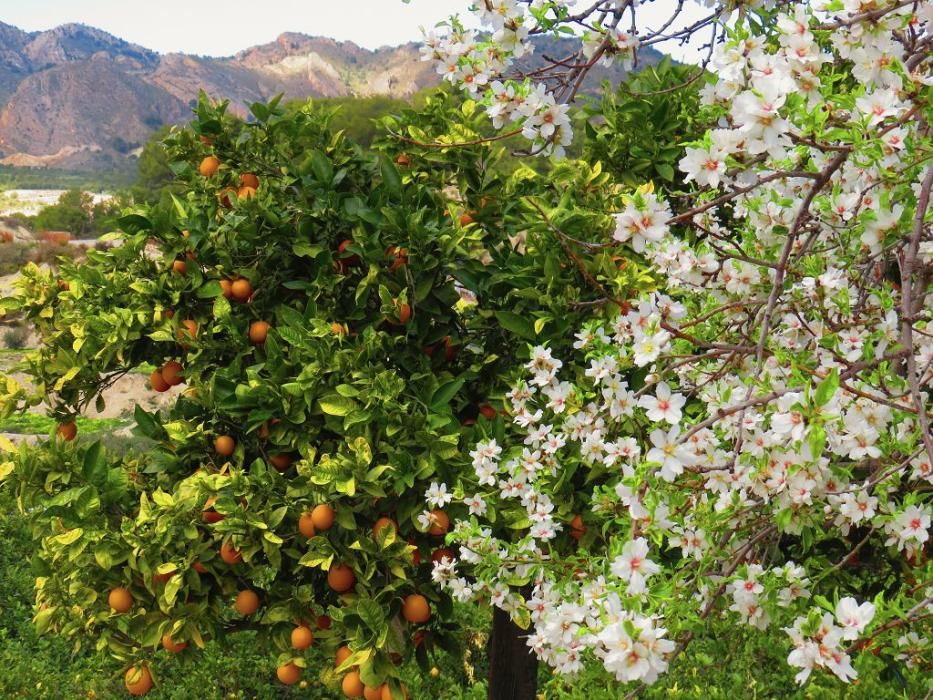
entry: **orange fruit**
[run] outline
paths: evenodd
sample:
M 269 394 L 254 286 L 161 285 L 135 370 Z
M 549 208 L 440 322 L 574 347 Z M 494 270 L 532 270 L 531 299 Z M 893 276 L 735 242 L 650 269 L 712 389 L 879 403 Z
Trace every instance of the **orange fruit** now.
M 343 593 L 349 591 L 354 587 L 356 580 L 355 575 L 351 568 L 345 564 L 341 563 L 337 563 L 332 565 L 328 572 L 327 581 L 330 588 L 338 593 Z
M 75 438 L 78 432 L 76 423 L 73 421 L 69 421 L 64 423 L 60 423 L 57 427 L 56 431 L 57 435 L 65 441 L 73 441 Z
M 294 649 L 299 650 L 304 650 L 310 647 L 314 641 L 314 637 L 310 628 L 303 625 L 299 625 L 292 630 L 291 635 L 291 644 Z
M 242 560 L 242 553 L 232 545 L 228 540 L 221 544 L 220 555 L 222 560 L 229 565 L 234 565 L 238 563 Z
M 380 531 L 386 528 L 390 528 L 397 533 L 397 525 L 394 520 L 388 517 L 380 517 L 374 524 L 372 529 L 374 537 L 377 537 Z
M 162 636 L 161 642 L 164 649 L 170 653 L 175 654 L 179 653 L 187 647 L 187 642 L 174 642 L 170 634 L 167 633 Z
M 253 293 L 253 289 L 249 280 L 241 278 L 232 282 L 231 289 L 232 298 L 237 301 L 242 303 L 248 301 Z
M 181 322 L 180 326 L 176 332 L 176 336 L 178 340 L 189 340 L 195 338 L 198 332 L 198 325 L 196 321 L 190 319 L 186 319 Z
M 252 616 L 258 609 L 260 604 L 259 597 L 254 591 L 248 589 L 239 591 L 236 597 L 234 606 L 238 613 L 244 616 Z
M 412 311 L 410 305 L 406 303 L 396 304 L 399 323 L 402 325 L 407 325 L 410 320 L 412 315 Z
M 492 406 L 488 404 L 480 405 L 479 413 L 488 420 L 494 420 L 497 414 L 496 410 Z
M 341 687 L 346 698 L 358 698 L 363 697 L 364 686 L 360 677 L 359 672 L 355 671 L 350 671 L 344 676 Z
M 223 296 L 227 299 L 231 299 L 233 295 L 232 292 L 232 284 L 231 280 L 227 279 L 220 279 L 219 283 L 222 289 Z
M 124 679 L 125 686 L 128 692 L 134 696 L 142 696 L 149 692 L 153 685 L 152 678 L 147 665 L 133 666 L 127 670 Z
M 172 271 L 180 275 L 185 275 L 187 271 L 187 266 L 184 260 L 174 260 L 172 264 Z
M 302 536 L 309 539 L 315 536 L 316 531 L 311 512 L 305 512 L 300 516 L 298 526 L 299 531 Z
M 218 192 L 217 196 L 221 206 L 228 209 L 232 208 L 232 202 L 231 195 L 235 196 L 237 193 L 237 189 L 232 187 L 225 187 Z
M 118 613 L 126 613 L 132 608 L 133 602 L 133 597 L 129 590 L 124 587 L 115 587 L 110 592 L 108 596 L 108 603 L 112 610 Z
M 248 335 L 249 339 L 253 344 L 260 345 L 265 343 L 270 326 L 266 321 L 258 320 L 252 322 L 249 328 Z
M 431 608 L 426 598 L 419 594 L 411 594 L 404 599 L 402 610 L 403 617 L 410 623 L 418 624 L 422 624 L 428 621 L 431 616 Z
M 192 569 L 194 569 L 197 573 L 202 574 L 207 573 L 207 569 L 203 563 L 199 561 L 195 561 L 192 565 Z
M 179 362 L 175 361 L 169 361 L 163 365 L 160 371 L 163 380 L 170 386 L 176 386 L 180 384 L 184 381 L 182 376 L 183 368 Z
M 359 256 L 355 254 L 352 254 L 346 257 L 342 257 L 340 262 L 344 268 L 357 265 L 361 262 Z M 346 250 L 353 242 L 349 239 L 345 239 L 338 245 L 338 251 L 342 256 L 346 251 Z
M 202 519 L 207 523 L 212 524 L 219 522 L 225 518 L 224 515 L 214 510 L 213 505 L 216 501 L 216 497 L 210 496 L 204 504 L 202 511 Z
M 168 572 L 170 573 L 158 574 L 154 574 L 152 577 L 152 581 L 153 585 L 161 585 L 165 583 L 172 578 L 175 572 Z
M 453 551 L 449 548 L 443 547 L 445 548 L 440 548 L 434 551 L 431 556 L 432 562 L 441 562 L 445 558 L 446 558 L 452 561 L 455 560 L 455 555 Z
M 390 685 L 387 683 L 382 686 L 381 696 L 380 700 L 393 700 L 392 690 Z M 403 683 L 400 687 L 402 697 L 406 700 L 408 699 L 407 688 Z
M 348 646 L 344 645 L 339 648 L 338 649 L 335 656 L 335 668 L 339 668 L 351 655 L 352 657 L 352 650 Z
M 248 186 L 241 186 L 237 191 L 237 199 L 248 199 L 254 197 L 256 194 L 256 189 L 252 187 Z
M 311 512 L 312 521 L 316 530 L 325 531 L 331 528 L 335 521 L 335 512 L 334 508 L 327 504 L 318 504 Z
M 407 154 L 403 153 L 397 156 L 396 160 L 396 164 L 403 167 L 407 167 L 411 162 L 410 158 Z
M 408 251 L 406 248 L 394 246 L 391 246 L 386 249 L 386 256 L 394 258 L 394 259 L 390 265 L 389 272 L 395 272 L 408 264 Z
M 366 700 L 381 700 L 383 688 L 385 684 L 373 688 L 368 686 L 364 686 L 364 690 L 363 695 Z
M 570 534 L 573 539 L 578 540 L 582 538 L 586 531 L 581 514 L 575 514 L 570 523 Z
M 241 186 L 249 187 L 255 190 L 259 188 L 260 181 L 256 175 L 252 173 L 245 173 L 240 175 L 239 180 Z
M 321 615 L 316 617 L 315 623 L 319 629 L 324 630 L 330 629 L 332 623 L 330 617 L 326 615 Z
M 437 536 L 443 536 L 448 530 L 450 526 L 450 521 L 448 516 L 445 511 L 439 509 L 432 511 L 432 525 L 428 532 L 432 535 Z
M 459 220 L 460 225 L 465 227 L 475 222 L 475 220 L 470 213 L 464 213 L 460 215 Z
M 236 447 L 236 442 L 231 436 L 225 435 L 219 435 L 214 442 L 214 449 L 217 454 L 223 457 L 229 457 L 233 455 Z
M 278 667 L 276 672 L 279 681 L 286 685 L 293 685 L 299 681 L 302 669 L 293 663 L 289 663 Z
M 150 385 L 153 390 L 160 393 L 168 391 L 171 387 L 165 380 L 160 370 L 157 369 L 152 372 L 150 376 Z
M 331 324 L 331 329 L 334 334 L 342 336 L 347 334 L 347 330 L 345 326 L 341 324 L 335 322 Z
M 220 161 L 214 156 L 206 156 L 201 162 L 199 166 L 199 173 L 205 177 L 209 177 L 215 174 L 218 170 L 220 166 Z
M 293 460 L 292 456 L 288 453 L 281 453 L 269 456 L 269 460 L 273 467 L 280 472 L 287 471 Z

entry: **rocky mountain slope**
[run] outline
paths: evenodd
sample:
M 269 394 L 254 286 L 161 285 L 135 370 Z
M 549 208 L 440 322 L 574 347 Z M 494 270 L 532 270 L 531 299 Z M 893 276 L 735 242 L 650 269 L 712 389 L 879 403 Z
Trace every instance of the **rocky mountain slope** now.
M 48 166 L 93 170 L 125 166 L 135 151 L 159 125 L 185 122 L 201 87 L 213 97 L 229 98 L 236 107 L 283 93 L 290 98 L 383 95 L 403 97 L 440 82 L 429 63 L 421 62 L 417 43 L 368 50 L 349 42 L 285 32 L 275 42 L 246 49 L 232 57 L 212 58 L 181 54 L 161 55 L 86 25 L 68 24 L 47 31 L 28 33 L 0 21 L 0 164 L 37 167 Z M 562 58 L 573 50 L 572 39 L 541 39 L 531 66 L 541 65 L 541 54 Z M 596 90 L 602 80 L 618 81 L 623 73 L 614 69 L 599 69 L 590 76 L 588 90 Z M 642 60 L 654 63 L 658 54 L 646 54 Z

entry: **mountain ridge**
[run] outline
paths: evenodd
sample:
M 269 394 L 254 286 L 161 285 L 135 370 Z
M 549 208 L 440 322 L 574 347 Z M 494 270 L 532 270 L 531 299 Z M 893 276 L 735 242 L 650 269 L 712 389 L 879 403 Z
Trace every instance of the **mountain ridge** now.
M 351 42 L 293 32 L 283 32 L 273 41 L 249 47 L 224 58 L 180 53 L 161 54 L 86 24 L 72 23 L 32 33 L 0 21 L 0 164 L 92 170 L 125 167 L 128 159 L 157 127 L 187 122 L 200 88 L 215 98 L 229 98 L 235 110 L 245 114 L 244 104 L 268 99 L 282 92 L 288 98 L 389 95 L 403 98 L 442 82 L 430 63 L 421 61 L 417 42 L 368 49 Z M 618 81 L 625 75 L 619 68 L 598 68 L 588 77 L 588 90 L 595 91 L 602 80 Z M 545 48 L 550 53 L 570 53 L 575 40 L 564 38 Z M 642 57 L 649 63 L 657 61 L 660 55 L 651 51 Z M 539 50 L 528 66 L 542 66 Z

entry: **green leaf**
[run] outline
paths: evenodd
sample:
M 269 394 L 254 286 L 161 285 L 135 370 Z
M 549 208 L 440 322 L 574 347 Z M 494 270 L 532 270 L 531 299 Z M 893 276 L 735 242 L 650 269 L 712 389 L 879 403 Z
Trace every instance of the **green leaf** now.
M 814 394 L 814 403 L 818 406 L 826 406 L 836 393 L 840 385 L 839 373 L 837 368 L 833 368 L 829 374 L 818 386 Z
M 199 287 L 195 294 L 196 297 L 200 299 L 206 299 L 218 297 L 224 293 L 219 281 L 215 280 L 212 280 Z
M 512 333 L 532 341 L 536 340 L 536 334 L 532 323 L 526 318 L 516 313 L 505 311 L 498 311 L 494 314 L 502 327 Z
M 436 390 L 432 396 L 430 403 L 432 410 L 439 411 L 446 407 L 452 399 L 464 384 L 464 379 L 457 379 L 448 382 L 442 385 Z
M 389 158 L 382 153 L 380 156 L 380 168 L 384 184 L 389 191 L 394 194 L 399 194 L 401 191 L 401 180 L 399 172 Z
M 320 398 L 318 403 L 322 411 L 328 415 L 339 416 L 345 416 L 355 409 L 357 406 L 356 402 L 349 398 L 341 396 L 338 394 L 333 394 Z
M 105 483 L 107 478 L 107 466 L 106 462 L 102 457 L 102 445 L 100 441 L 96 441 L 87 451 L 85 454 L 82 467 L 82 476 L 87 482 L 99 487 Z

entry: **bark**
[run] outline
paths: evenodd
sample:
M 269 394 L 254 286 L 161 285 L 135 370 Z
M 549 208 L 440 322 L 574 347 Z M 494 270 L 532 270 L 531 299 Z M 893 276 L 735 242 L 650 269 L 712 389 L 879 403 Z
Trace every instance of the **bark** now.
M 487 700 L 536 700 L 538 660 L 526 643 L 528 632 L 514 624 L 507 613 L 495 607 L 493 614 L 493 627 L 487 648 L 489 662 L 488 689 Z

